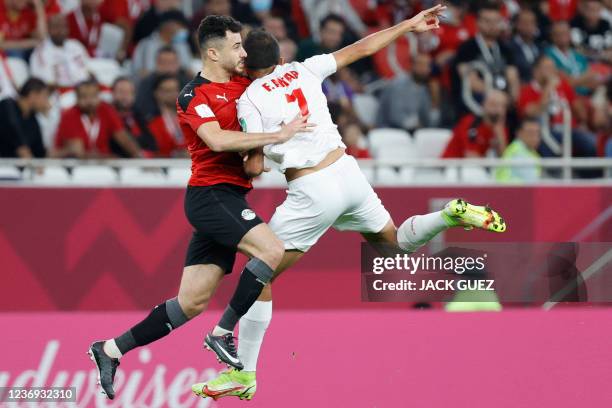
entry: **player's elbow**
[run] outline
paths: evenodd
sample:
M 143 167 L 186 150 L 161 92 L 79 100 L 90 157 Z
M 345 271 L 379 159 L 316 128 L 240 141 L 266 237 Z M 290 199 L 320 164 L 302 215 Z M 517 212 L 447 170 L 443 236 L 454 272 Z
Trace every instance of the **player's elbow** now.
M 204 139 L 209 148 L 214 152 L 221 152 L 226 151 L 226 147 L 221 138 L 215 138 L 214 137 L 210 138 Z

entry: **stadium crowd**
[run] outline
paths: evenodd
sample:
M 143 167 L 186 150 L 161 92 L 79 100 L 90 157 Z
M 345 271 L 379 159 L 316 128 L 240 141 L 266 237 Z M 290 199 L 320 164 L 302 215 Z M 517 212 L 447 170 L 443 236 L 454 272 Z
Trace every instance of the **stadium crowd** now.
M 186 152 L 174 105 L 181 87 L 198 71 L 198 52 L 194 34 L 201 19 L 208 14 L 231 15 L 245 24 L 245 31 L 260 26 L 276 35 L 284 61 L 302 60 L 320 53 L 332 52 L 372 32 L 394 24 L 438 2 L 430 0 L 2 0 L 0 10 L 0 157 L 186 157 Z M 368 147 L 368 132 L 376 128 L 397 128 L 409 132 L 428 127 L 453 129 L 441 158 L 479 157 L 531 158 L 561 156 L 563 131 L 571 132 L 573 154 L 579 157 L 612 156 L 612 0 L 521 0 L 477 1 L 445 0 L 448 7 L 440 30 L 422 35 L 407 35 L 386 49 L 329 77 L 323 84 L 334 120 L 338 124 L 349 153 L 359 158 L 377 157 Z M 531 179 L 539 177 L 540 170 L 500 169 L 498 179 Z

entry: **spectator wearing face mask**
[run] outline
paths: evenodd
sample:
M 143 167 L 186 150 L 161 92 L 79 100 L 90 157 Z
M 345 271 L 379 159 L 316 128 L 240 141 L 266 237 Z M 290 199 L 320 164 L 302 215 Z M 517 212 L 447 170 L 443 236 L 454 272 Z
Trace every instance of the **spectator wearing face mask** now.
M 160 16 L 160 22 L 158 30 L 140 42 L 135 50 L 133 58 L 133 70 L 137 75 L 142 77 L 155 70 L 158 51 L 165 46 L 170 46 L 175 50 L 182 68 L 189 69 L 193 57 L 190 50 L 189 41 L 188 24 L 182 12 L 175 10 L 170 10 Z

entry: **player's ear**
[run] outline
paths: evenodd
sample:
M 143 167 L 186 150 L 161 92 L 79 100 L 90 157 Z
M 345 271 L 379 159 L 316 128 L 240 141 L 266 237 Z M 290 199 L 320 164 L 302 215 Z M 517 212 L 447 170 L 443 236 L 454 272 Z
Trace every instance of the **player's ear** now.
M 207 58 L 215 62 L 219 60 L 219 53 L 217 49 L 213 47 L 209 47 L 206 51 Z

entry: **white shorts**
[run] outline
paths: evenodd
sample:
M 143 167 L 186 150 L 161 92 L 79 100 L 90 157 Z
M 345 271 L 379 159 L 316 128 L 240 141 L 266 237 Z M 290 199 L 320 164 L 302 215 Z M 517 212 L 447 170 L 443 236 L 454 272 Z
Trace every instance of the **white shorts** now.
M 345 155 L 326 168 L 296 179 L 288 183 L 288 195 L 285 201 L 278 207 L 269 223 L 272 230 L 285 243 L 285 249 L 294 249 L 305 252 L 312 247 L 325 232 L 331 227 L 341 231 L 345 230 L 363 233 L 379 233 L 391 218 L 387 211 L 361 171 L 353 156 Z

